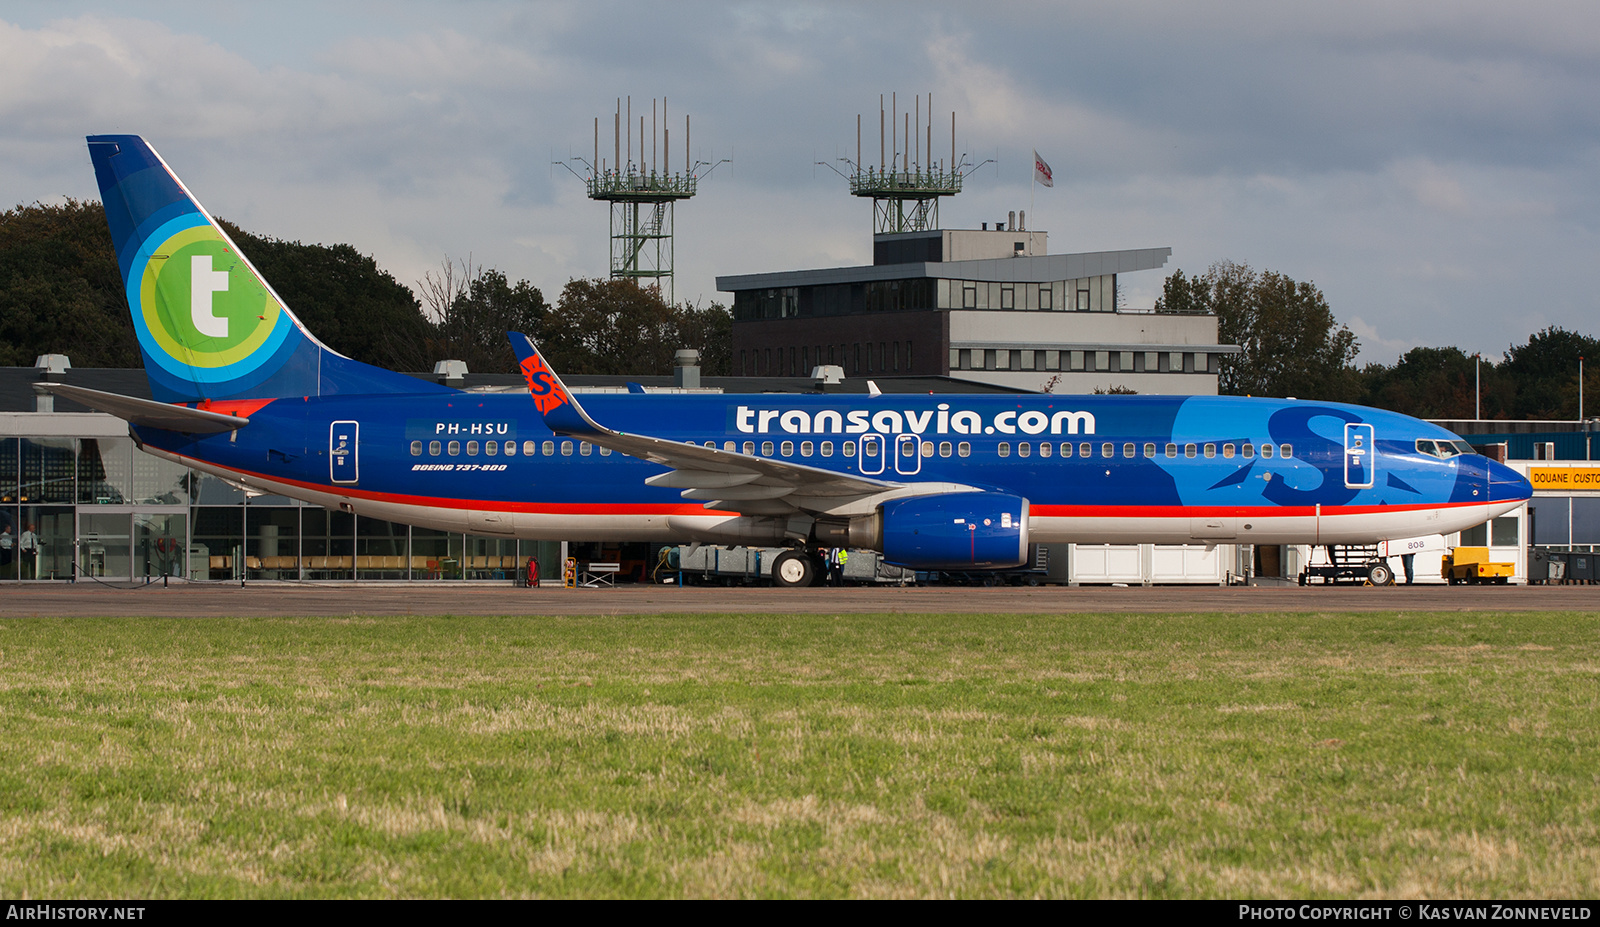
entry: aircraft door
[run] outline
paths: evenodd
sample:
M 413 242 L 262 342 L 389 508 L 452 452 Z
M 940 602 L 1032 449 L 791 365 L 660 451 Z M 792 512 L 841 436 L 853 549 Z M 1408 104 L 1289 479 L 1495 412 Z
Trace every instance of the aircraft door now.
M 1373 425 L 1361 423 L 1346 423 L 1345 428 L 1344 456 L 1345 484 L 1347 488 L 1371 488 L 1374 484 L 1376 460 Z
M 914 475 L 920 472 L 920 438 L 915 434 L 895 435 L 895 460 L 896 472 L 902 475 Z
M 882 436 L 873 434 L 866 434 L 861 437 L 859 444 L 859 460 L 860 472 L 865 475 L 881 474 L 885 468 L 885 454 L 884 440 Z
M 338 421 L 331 424 L 329 441 L 330 479 L 335 484 L 354 484 L 358 482 L 359 476 L 358 445 L 359 425 L 356 421 Z

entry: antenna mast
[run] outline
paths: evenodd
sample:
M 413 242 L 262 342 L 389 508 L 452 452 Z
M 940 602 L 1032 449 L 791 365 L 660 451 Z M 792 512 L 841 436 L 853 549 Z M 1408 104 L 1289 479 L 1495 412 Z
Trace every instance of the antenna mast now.
M 694 197 L 699 182 L 720 164 L 693 160 L 689 142 L 690 117 L 684 115 L 684 169 L 674 173 L 670 168 L 670 130 L 667 126 L 665 97 L 660 100 L 660 125 L 656 117 L 656 102 L 653 98 L 647 147 L 644 113 L 639 116 L 637 161 L 634 156 L 631 97 L 618 98 L 613 121 L 613 163 L 600 161 L 599 119 L 595 118 L 593 160 L 587 163 L 580 156 L 560 163 L 585 183 L 589 198 L 610 204 L 610 277 L 631 279 L 642 285 L 655 285 L 669 304 L 675 300 L 674 273 L 675 252 L 674 215 L 676 202 Z
M 947 164 L 933 158 L 932 137 L 933 108 L 931 94 L 927 98 L 926 133 L 922 124 L 923 98 L 918 95 L 912 111 L 905 112 L 902 130 L 896 94 L 890 94 L 886 113 L 884 96 L 880 94 L 880 157 L 877 166 L 863 165 L 861 151 L 861 118 L 858 113 L 856 158 L 840 158 L 852 168 L 849 174 L 839 171 L 849 182 L 852 195 L 873 199 L 873 231 L 877 234 L 935 230 L 939 228 L 938 207 L 940 198 L 961 192 L 965 175 L 963 160 L 957 160 L 955 144 L 955 113 L 951 113 L 951 158 Z

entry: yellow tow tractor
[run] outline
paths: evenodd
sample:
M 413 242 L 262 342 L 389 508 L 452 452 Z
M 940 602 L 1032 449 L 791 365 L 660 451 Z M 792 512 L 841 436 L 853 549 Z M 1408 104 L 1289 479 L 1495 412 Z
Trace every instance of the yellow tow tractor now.
M 1441 576 L 1451 584 L 1467 583 L 1472 584 L 1487 583 L 1506 584 L 1515 571 L 1515 563 L 1491 561 L 1488 547 L 1474 546 L 1455 547 L 1441 559 Z

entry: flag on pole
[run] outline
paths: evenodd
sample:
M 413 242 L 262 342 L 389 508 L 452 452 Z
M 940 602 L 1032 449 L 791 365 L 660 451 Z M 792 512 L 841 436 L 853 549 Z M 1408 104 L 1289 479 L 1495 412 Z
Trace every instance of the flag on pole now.
M 1047 187 L 1053 187 L 1053 176 L 1050 166 L 1040 157 L 1036 149 L 1033 151 L 1034 171 L 1033 177 L 1034 181 Z

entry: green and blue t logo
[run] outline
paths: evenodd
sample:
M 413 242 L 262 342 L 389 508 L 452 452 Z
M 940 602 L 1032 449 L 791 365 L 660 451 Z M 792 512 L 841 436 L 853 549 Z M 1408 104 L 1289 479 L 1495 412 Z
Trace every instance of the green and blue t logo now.
M 152 349 L 187 365 L 206 368 L 220 368 L 238 364 L 262 348 L 271 336 L 283 311 L 253 272 L 215 228 L 208 224 L 193 226 L 172 235 L 152 250 L 141 277 L 139 309 Z

